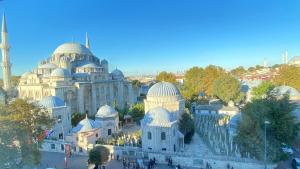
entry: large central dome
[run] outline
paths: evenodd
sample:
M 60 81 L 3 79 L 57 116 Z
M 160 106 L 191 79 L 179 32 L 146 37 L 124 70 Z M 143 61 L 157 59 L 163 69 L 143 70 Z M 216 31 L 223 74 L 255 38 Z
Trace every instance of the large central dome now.
M 57 47 L 53 54 L 55 55 L 56 54 L 68 54 L 72 53 L 84 55 L 93 55 L 90 50 L 83 45 L 78 43 L 65 43 Z

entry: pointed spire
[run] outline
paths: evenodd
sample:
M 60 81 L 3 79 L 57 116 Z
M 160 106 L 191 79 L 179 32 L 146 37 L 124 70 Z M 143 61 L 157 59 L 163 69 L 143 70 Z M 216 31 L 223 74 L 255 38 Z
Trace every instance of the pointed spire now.
M 85 43 L 86 48 L 88 48 L 89 50 L 90 46 L 88 37 L 88 33 L 86 31 L 86 45 Z
M 5 15 L 3 12 L 2 25 L 2 32 L 7 32 L 7 28 L 6 23 Z

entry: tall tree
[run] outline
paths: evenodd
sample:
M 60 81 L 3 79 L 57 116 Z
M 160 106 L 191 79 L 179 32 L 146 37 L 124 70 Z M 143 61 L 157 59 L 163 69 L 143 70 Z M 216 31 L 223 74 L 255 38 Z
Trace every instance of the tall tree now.
M 1 150 L 0 149 L 1 154 L 7 158 L 0 158 L 0 166 L 5 163 L 9 161 L 12 168 L 18 168 L 24 165 L 40 164 L 40 157 L 39 146 L 42 142 L 44 138 L 45 134 L 45 130 L 51 128 L 54 122 L 50 117 L 48 112 L 40 107 L 34 103 L 30 103 L 25 100 L 20 99 L 16 99 L 0 111 L 0 126 L 7 126 L 0 128 L 0 135 L 2 146 L 0 146 Z M 16 166 L 16 160 L 20 162 L 21 166 Z
M 279 69 L 279 75 L 277 76 L 273 79 L 275 83 L 275 84 L 280 85 L 287 85 L 296 88 L 299 92 L 300 90 L 300 67 L 299 67 L 292 65 L 282 65 Z
M 225 75 L 226 73 L 224 69 L 218 66 L 212 65 L 210 65 L 205 68 L 205 76 L 202 83 L 204 84 L 204 88 L 205 94 L 209 96 L 213 96 L 213 85 L 214 81 L 220 77 L 221 76 Z
M 176 83 L 176 78 L 175 74 L 174 74 L 170 72 L 163 71 L 161 72 L 156 76 L 156 80 L 159 81 L 163 81 L 172 83 Z
M 259 159 L 263 159 L 264 151 L 264 121 L 267 120 L 271 123 L 267 127 L 268 158 L 273 161 L 281 160 L 282 156 L 282 153 L 280 149 L 281 143 L 285 143 L 290 144 L 294 142 L 297 136 L 299 128 L 299 124 L 297 123 L 295 118 L 292 114 L 292 112 L 295 108 L 294 104 L 290 102 L 288 96 L 278 97 L 273 94 L 268 94 L 265 98 L 253 100 L 252 102 L 248 102 L 242 110 L 242 118 L 238 126 L 238 130 L 236 140 L 240 148 L 242 155 L 246 155 L 246 153 L 250 153 L 251 156 Z
M 180 132 L 184 135 L 184 142 L 186 143 L 190 143 L 194 134 L 195 131 L 193 118 L 192 117 L 189 111 L 188 110 L 184 110 L 186 111 L 184 112 L 179 120 L 179 128 Z
M 241 93 L 241 86 L 239 81 L 231 75 L 229 74 L 224 74 L 224 75 L 215 80 L 213 84 L 213 92 L 215 96 L 216 96 L 224 102 L 227 103 L 231 100 L 234 101 L 238 98 Z
M 186 72 L 184 76 L 184 85 L 180 88 L 181 92 L 187 101 L 191 99 L 193 95 L 197 95 L 196 96 L 203 90 L 204 90 L 203 79 L 205 75 L 204 69 L 199 67 L 193 67 L 186 71 Z

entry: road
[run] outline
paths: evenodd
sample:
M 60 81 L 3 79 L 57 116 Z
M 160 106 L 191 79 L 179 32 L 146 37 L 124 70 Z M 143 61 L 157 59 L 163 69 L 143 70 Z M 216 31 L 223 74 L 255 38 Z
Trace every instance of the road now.
M 63 169 L 64 167 L 64 158 L 65 158 L 64 154 L 60 153 L 50 152 L 42 152 L 42 157 L 41 164 L 39 168 L 41 169 L 45 169 L 48 167 L 52 167 L 58 169 Z M 86 163 L 88 159 L 88 157 L 87 156 L 71 155 L 73 156 L 69 159 L 68 166 L 69 169 L 87 169 L 87 167 Z

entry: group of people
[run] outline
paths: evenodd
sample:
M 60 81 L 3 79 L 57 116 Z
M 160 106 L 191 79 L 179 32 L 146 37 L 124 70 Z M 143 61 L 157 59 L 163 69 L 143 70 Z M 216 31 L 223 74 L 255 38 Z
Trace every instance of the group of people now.
M 152 160 L 151 158 L 148 164 L 148 169 L 153 169 L 156 164 L 156 161 L 155 156 Z
M 123 167 L 123 169 L 131 169 L 129 168 L 136 169 L 140 169 L 140 167 L 138 163 L 136 162 L 138 161 L 132 160 L 131 160 L 123 158 L 123 163 L 122 161 Z

